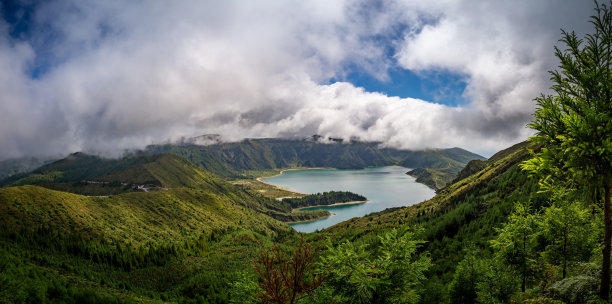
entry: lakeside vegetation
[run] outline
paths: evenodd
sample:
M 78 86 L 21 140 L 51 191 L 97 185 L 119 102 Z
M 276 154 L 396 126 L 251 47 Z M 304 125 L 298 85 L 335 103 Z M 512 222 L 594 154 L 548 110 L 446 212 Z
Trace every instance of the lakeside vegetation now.
M 368 199 L 361 195 L 346 191 L 330 191 L 328 192 L 318 193 L 304 196 L 299 198 L 283 198 L 281 202 L 289 203 L 291 207 L 295 209 L 312 206 L 323 206 L 344 203 L 361 201 L 365 201 Z

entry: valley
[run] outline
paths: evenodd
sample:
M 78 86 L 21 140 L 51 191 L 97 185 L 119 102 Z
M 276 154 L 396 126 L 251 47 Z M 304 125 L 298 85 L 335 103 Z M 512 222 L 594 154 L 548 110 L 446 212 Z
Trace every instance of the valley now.
M 458 285 L 458 272 L 473 248 L 479 248 L 477 256 L 484 263 L 492 263 L 495 253 L 489 244 L 497 238 L 499 228 L 513 212 L 517 201 L 530 201 L 535 208 L 543 209 L 550 204 L 545 194 L 539 193 L 537 182 L 518 167 L 539 146 L 524 142 L 497 153 L 487 160 L 476 159 L 468 162 L 449 184 L 436 192 L 407 174 L 407 168 L 397 166 L 356 169 L 317 169 L 280 171 L 263 166 L 244 171 L 239 178 L 221 178 L 174 154 L 138 154 L 115 160 L 79 154 L 45 165 L 28 174 L 7 179 L 0 191 L 0 238 L 4 288 L 0 288 L 0 298 L 19 302 L 46 299 L 50 301 L 147 302 L 221 303 L 234 302 L 257 302 L 259 278 L 252 265 L 262 264 L 261 255 L 275 245 L 288 254 L 305 243 L 317 248 L 317 263 L 324 263 L 326 257 L 346 244 L 354 244 L 369 254 L 379 254 L 379 244 L 387 237 L 411 236 L 421 238 L 420 252 L 428 252 L 426 277 L 419 285 L 419 297 L 426 303 L 446 302 L 466 295 Z M 329 301 L 327 288 L 337 288 L 331 283 L 309 297 Z M 270 177 L 245 179 L 247 174 L 265 175 Z M 494 274 L 481 270 L 479 280 Z M 473 289 L 467 295 L 472 300 L 477 290 Z M 398 236 L 392 236 L 399 229 L 405 232 Z M 367 201 L 359 204 L 344 204 L 355 201 Z M 354 192 L 324 192 L 341 190 Z

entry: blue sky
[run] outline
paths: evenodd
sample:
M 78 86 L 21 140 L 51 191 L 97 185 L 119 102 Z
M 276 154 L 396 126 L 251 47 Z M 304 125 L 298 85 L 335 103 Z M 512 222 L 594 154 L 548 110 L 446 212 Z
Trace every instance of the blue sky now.
M 409 70 L 398 67 L 392 68 L 387 72 L 388 78 L 382 80 L 356 67 L 351 67 L 347 76 L 340 79 L 331 79 L 330 83 L 337 81 L 346 81 L 363 88 L 367 91 L 372 92 L 379 92 L 391 96 L 397 96 L 403 98 L 415 98 L 442 104 L 453 107 L 466 105 L 469 101 L 463 97 L 463 93 L 466 87 L 466 75 L 462 75 L 445 71 L 438 71 L 434 70 L 426 72 L 416 73 Z

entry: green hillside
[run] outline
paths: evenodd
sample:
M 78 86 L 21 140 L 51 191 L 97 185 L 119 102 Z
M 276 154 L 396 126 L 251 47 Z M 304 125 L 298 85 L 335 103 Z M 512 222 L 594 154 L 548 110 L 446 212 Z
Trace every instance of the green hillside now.
M 252 265 L 262 262 L 260 253 L 274 243 L 288 255 L 301 243 L 294 231 L 284 224 L 269 217 L 294 216 L 289 203 L 270 199 L 229 183 L 174 155 L 155 155 L 118 170 L 94 177 L 94 181 L 114 183 L 150 183 L 156 187 L 148 192 L 134 191 L 106 197 L 92 197 L 52 190 L 38 186 L 19 186 L 0 189 L 0 213 L 7 215 L 0 219 L 0 255 L 3 259 L 0 292 L 0 299 L 30 302 L 40 298 L 49 301 L 60 299 L 107 302 L 152 302 L 219 303 L 252 301 L 261 280 Z M 520 297 L 518 282 L 493 276 L 512 273 L 494 268 L 493 260 L 498 256 L 490 242 L 496 239 L 518 202 L 530 202 L 535 210 L 542 210 L 551 205 L 548 196 L 538 193 L 538 183 L 517 166 L 530 156 L 528 149 L 538 150 L 537 146 L 521 143 L 495 154 L 489 161 L 473 161 L 460 172 L 452 183 L 441 189 L 434 198 L 414 206 L 390 209 L 338 224 L 320 232 L 305 235 L 306 242 L 316 248 L 313 264 L 326 270 L 327 282 L 307 299 L 323 303 L 348 300 L 333 295 L 332 288 L 337 291 L 352 288 L 351 281 L 335 279 L 341 269 L 327 268 L 334 258 L 345 258 L 355 262 L 364 259 L 365 271 L 373 271 L 382 281 L 385 269 L 395 264 L 383 264 L 391 244 L 401 244 L 405 239 L 394 241 L 394 234 L 409 227 L 422 227 L 409 237 L 425 240 L 413 253 L 428 257 L 419 265 L 427 265 L 422 282 L 411 289 L 425 303 L 473 303 L 476 296 L 464 280 L 467 262 L 476 261 L 473 280 L 505 284 L 515 300 Z M 555 265 L 543 264 L 551 267 L 550 284 L 565 285 Z M 579 266 L 571 266 L 570 276 L 585 270 Z M 538 296 L 543 294 L 530 284 L 529 288 Z M 588 293 L 592 285 L 584 285 Z
M 269 216 L 289 221 L 306 220 L 329 214 L 325 212 L 291 212 L 291 206 L 232 185 L 173 155 L 159 155 L 130 161 L 132 165 L 91 179 L 100 182 L 140 184 L 146 182 L 161 187 L 147 192 L 133 191 L 107 196 L 88 196 L 49 189 L 34 185 L 15 186 L 0 189 L 0 275 L 0 302 L 66 302 L 70 303 L 143 302 L 155 302 L 180 299 L 199 302 L 206 301 L 226 303 L 228 285 L 253 259 L 260 245 L 295 234 L 290 227 Z M 63 169 L 59 164 L 73 164 L 74 158 L 54 165 L 56 170 Z M 103 167 L 112 167 L 103 161 Z
M 137 192 L 121 194 L 110 197 L 90 197 L 48 189 L 37 186 L 19 186 L 0 189 L 0 213 L 11 215 L 0 218 L 0 227 L 3 232 L 24 230 L 34 232 L 41 230 L 49 230 L 60 235 L 73 234 L 85 234 L 93 238 L 99 237 L 116 242 L 137 246 L 147 242 L 162 241 L 175 241 L 216 230 L 227 230 L 246 229 L 270 236 L 289 231 L 289 227 L 262 214 L 244 206 L 226 196 L 201 190 L 183 188 L 171 189 L 167 191 Z
M 344 222 L 328 228 L 323 234 L 340 239 L 367 239 L 369 234 L 379 234 L 383 231 L 404 225 L 418 225 L 424 228 L 423 239 L 427 242 L 424 249 L 429 251 L 434 265 L 430 271 L 427 287 L 425 303 L 448 302 L 447 288 L 451 281 L 457 264 L 463 259 L 468 246 L 488 251 L 489 241 L 497 235 L 495 228 L 500 227 L 512 210 L 516 202 L 532 201 L 536 208 L 547 204 L 546 196 L 538 193 L 538 183 L 518 167 L 520 163 L 530 157 L 527 148 L 535 149 L 523 142 L 496 154 L 489 161 L 472 163 L 473 168 L 464 169 L 455 182 L 440 190 L 434 198 L 419 204 L 407 207 L 389 209 Z M 467 174 L 471 170 L 476 172 L 472 174 Z

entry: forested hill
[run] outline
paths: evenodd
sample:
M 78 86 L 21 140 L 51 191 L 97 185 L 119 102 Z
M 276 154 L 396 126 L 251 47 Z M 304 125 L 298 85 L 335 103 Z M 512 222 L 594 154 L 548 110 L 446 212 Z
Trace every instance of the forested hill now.
M 410 168 L 431 168 L 420 181 L 438 190 L 449 181 L 472 159 L 484 160 L 484 157 L 459 148 L 422 150 L 418 151 L 402 150 L 387 148 L 379 148 L 379 143 L 360 142 L 354 141 L 347 143 L 334 142 L 330 143 L 322 143 L 310 140 L 266 139 L 248 139 L 235 143 L 220 143 L 204 146 L 192 144 L 173 144 L 149 146 L 145 151 L 150 154 L 169 153 L 183 157 L 195 164 L 213 173 L 225 178 L 239 178 L 250 177 L 248 171 L 298 167 L 330 167 L 342 169 L 356 169 L 372 166 L 398 165 Z M 422 175 L 416 174 L 417 179 Z
M 534 208 L 539 208 L 547 203 L 545 196 L 538 193 L 538 183 L 519 168 L 518 164 L 530 157 L 528 148 L 538 149 L 524 142 L 497 153 L 487 161 L 473 163 L 462 171 L 454 182 L 443 189 L 433 198 L 420 204 L 402 208 L 393 208 L 359 218 L 355 218 L 328 228 L 326 233 L 340 239 L 362 238 L 368 240 L 370 234 L 378 234 L 382 231 L 407 224 L 413 225 L 417 224 L 424 228 L 423 237 L 426 242 L 425 249 L 431 253 L 433 265 L 426 283 L 425 303 L 448 302 L 452 290 L 448 289 L 453 278 L 456 267 L 470 249 L 484 252 L 485 257 L 491 249 L 489 241 L 496 236 L 496 231 L 505 221 L 517 202 L 532 202 Z M 476 299 L 472 298 L 467 303 Z

